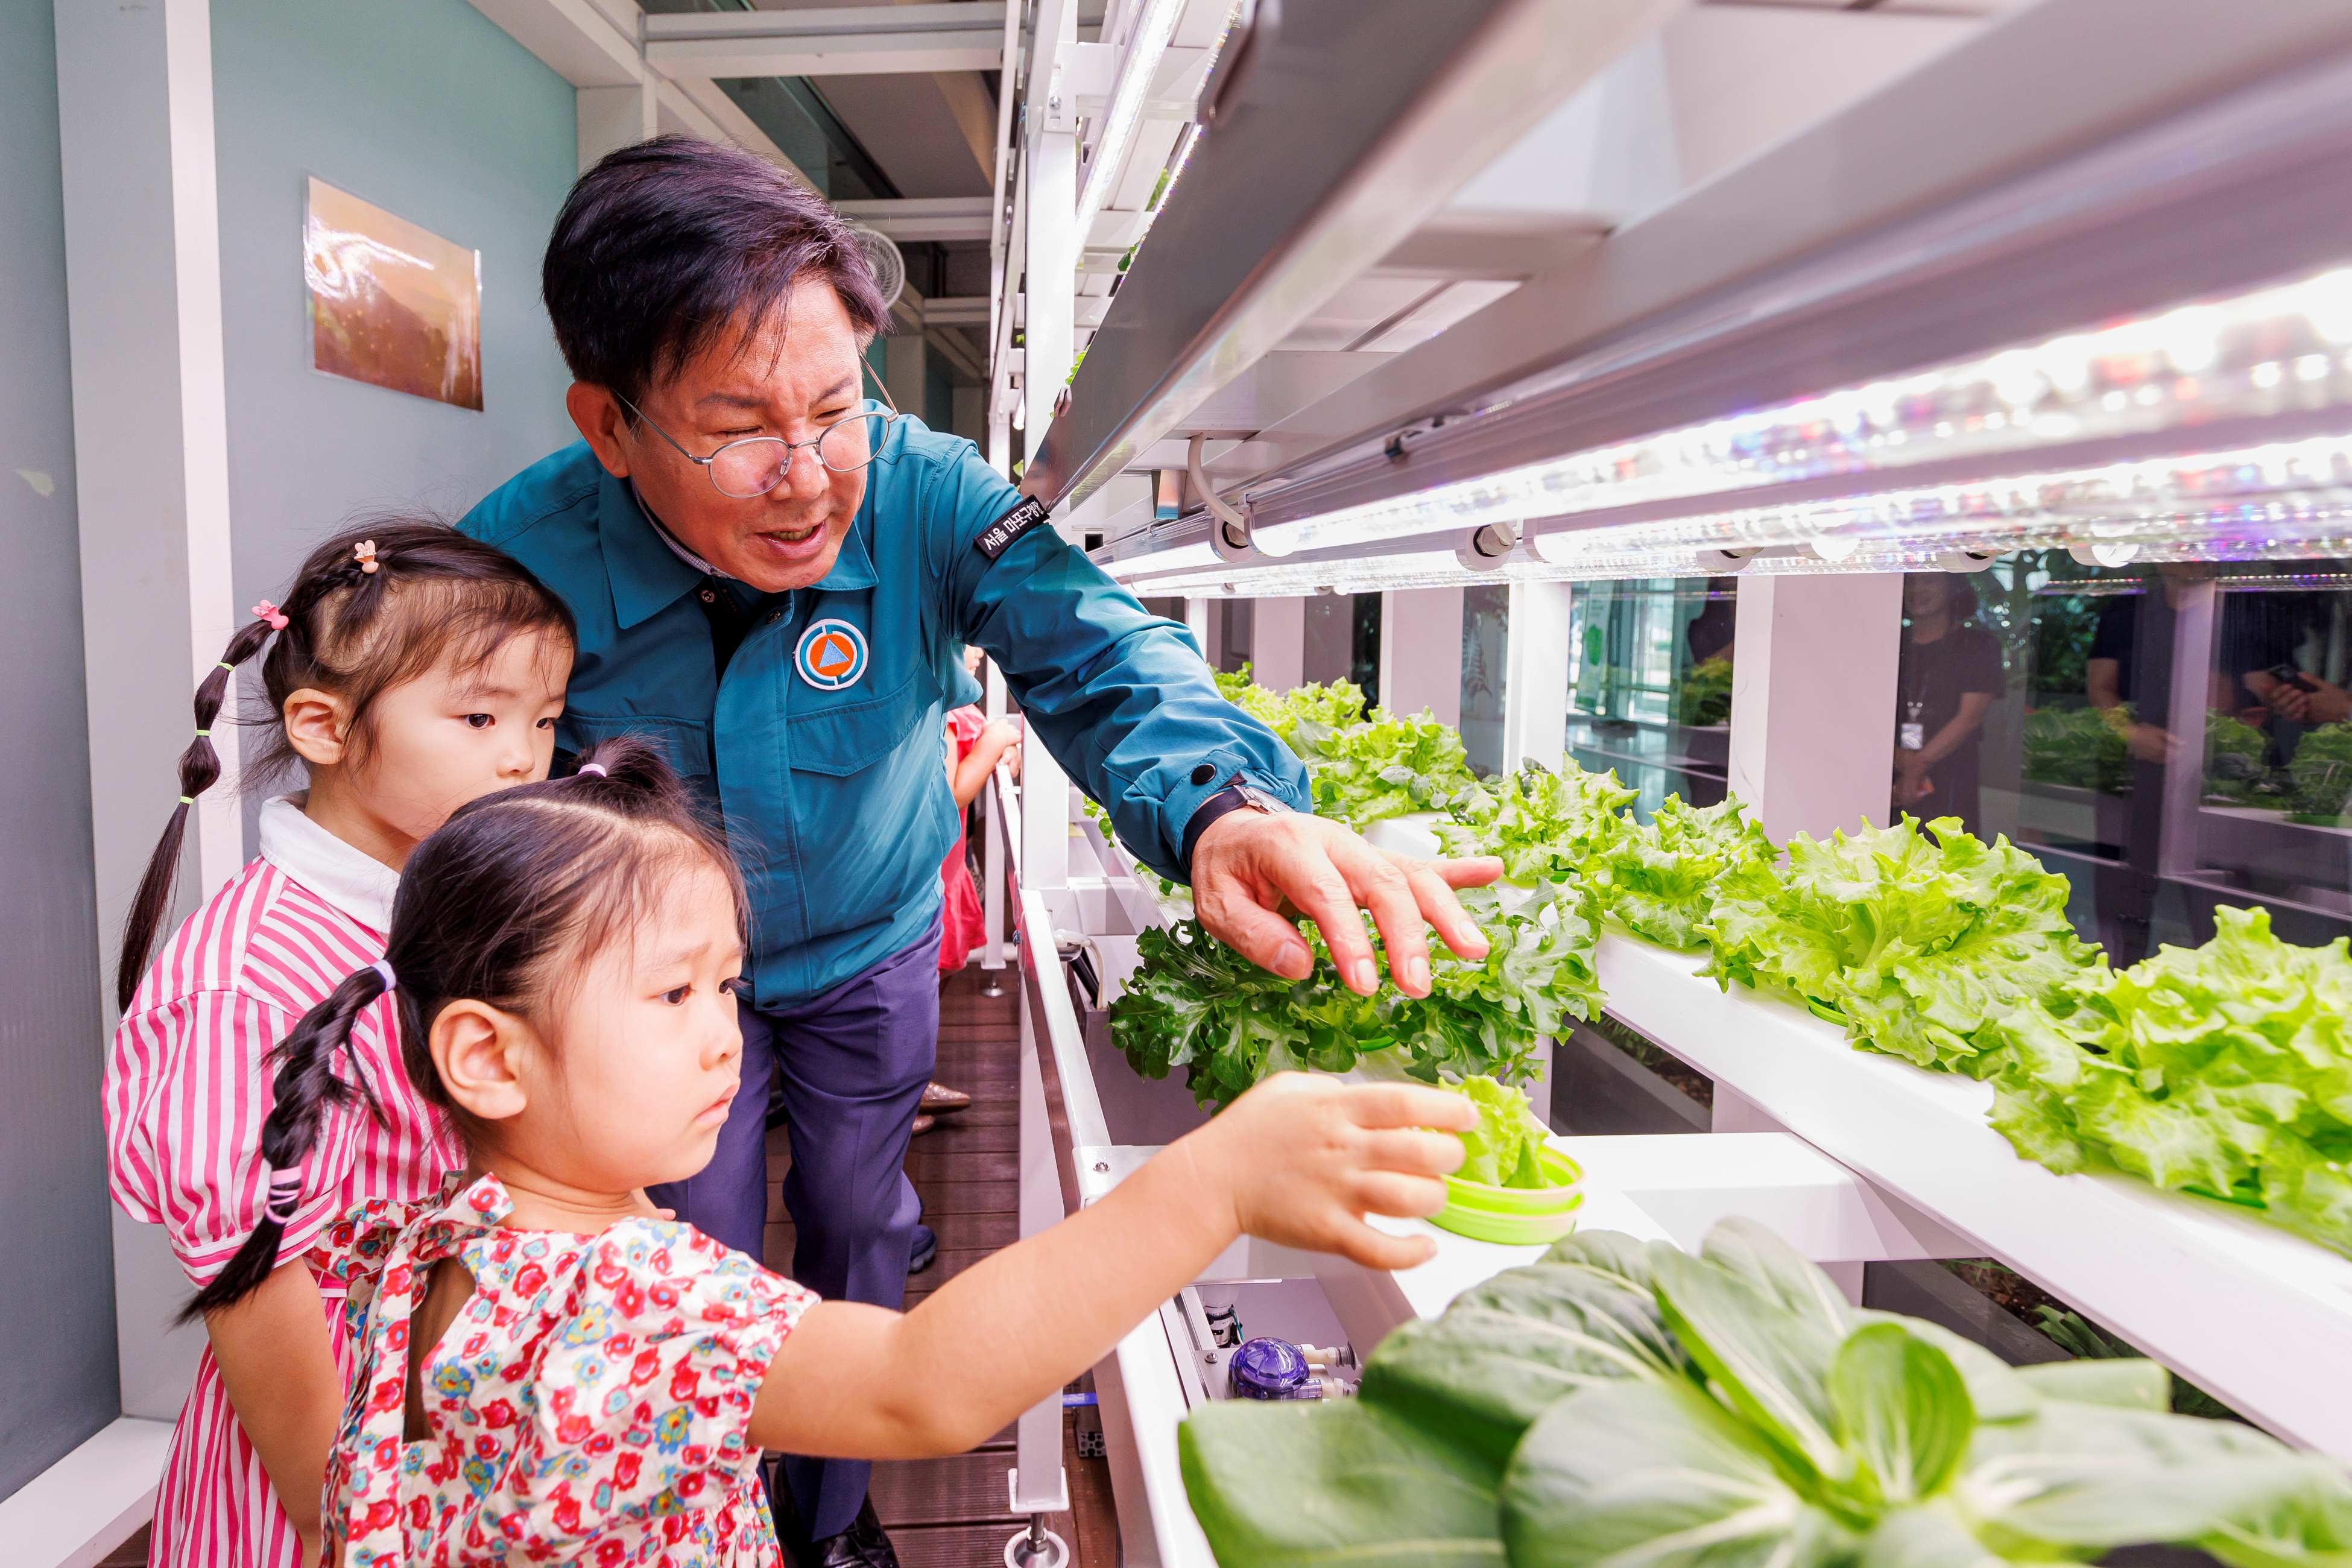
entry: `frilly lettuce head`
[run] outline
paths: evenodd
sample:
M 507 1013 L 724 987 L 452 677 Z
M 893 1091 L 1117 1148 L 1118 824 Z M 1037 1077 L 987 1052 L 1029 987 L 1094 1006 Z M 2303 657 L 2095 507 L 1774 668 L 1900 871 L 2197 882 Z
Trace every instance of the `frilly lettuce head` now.
M 2164 1187 L 2202 1194 L 2265 1211 L 2273 1221 L 2352 1256 L 2352 963 L 2343 937 L 2322 948 L 2290 945 L 2273 934 L 2267 910 L 2221 907 L 2213 941 L 2193 950 L 2168 946 L 2130 969 L 2092 976 L 2070 1006 L 2022 1005 L 1989 1030 L 2001 1063 L 1992 1122 L 2021 1154 L 2059 1171 L 2117 1168 Z
M 1479 1125 L 1474 1130 L 1460 1133 L 1467 1156 L 1456 1174 L 1464 1180 L 1507 1187 L 1537 1188 L 1549 1184 L 1538 1157 L 1548 1138 L 1548 1131 L 1535 1117 L 1528 1099 L 1519 1089 L 1502 1085 L 1490 1077 L 1477 1076 L 1464 1079 L 1457 1087 L 1479 1108 Z
M 2002 837 L 1989 846 L 1965 832 L 1956 817 L 1925 824 L 1906 816 L 1898 825 L 1818 840 L 1801 835 L 1790 844 L 1785 871 L 1766 860 L 1732 870 L 1718 881 L 1707 934 L 1716 948 L 1708 973 L 1750 984 L 1781 984 L 1843 1021 L 1855 1043 L 1932 1068 L 1987 1076 L 1996 1065 L 1977 1037 L 1987 1022 L 2028 1001 L 2058 1000 L 2101 961 L 2097 950 L 2078 938 L 2065 913 L 2070 884 Z

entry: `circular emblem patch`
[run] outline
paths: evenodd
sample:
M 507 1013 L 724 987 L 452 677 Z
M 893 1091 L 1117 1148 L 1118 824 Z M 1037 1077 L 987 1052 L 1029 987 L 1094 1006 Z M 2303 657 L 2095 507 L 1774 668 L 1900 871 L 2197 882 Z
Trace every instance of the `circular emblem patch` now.
M 855 684 L 866 672 L 869 655 L 863 633 L 852 624 L 838 618 L 826 618 L 810 625 L 796 647 L 795 663 L 803 680 L 820 690 L 838 690 Z

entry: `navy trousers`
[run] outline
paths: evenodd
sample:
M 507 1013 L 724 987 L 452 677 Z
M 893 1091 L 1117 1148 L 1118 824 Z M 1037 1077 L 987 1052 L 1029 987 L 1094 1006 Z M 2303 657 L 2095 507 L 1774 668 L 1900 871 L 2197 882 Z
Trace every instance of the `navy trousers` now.
M 919 1201 L 902 1168 L 922 1092 L 934 1071 L 938 1037 L 940 923 L 916 942 L 812 999 L 772 1008 L 743 1008 L 741 1086 L 709 1166 L 688 1181 L 651 1189 L 652 1199 L 727 1246 L 761 1258 L 768 1214 L 764 1129 L 772 1081 L 777 1085 L 790 1131 L 792 1163 L 782 1194 L 797 1232 L 791 1278 L 822 1296 L 898 1308 L 903 1302 Z M 782 1468 L 800 1521 L 819 1540 L 848 1530 L 867 1491 L 870 1463 L 787 1458 Z

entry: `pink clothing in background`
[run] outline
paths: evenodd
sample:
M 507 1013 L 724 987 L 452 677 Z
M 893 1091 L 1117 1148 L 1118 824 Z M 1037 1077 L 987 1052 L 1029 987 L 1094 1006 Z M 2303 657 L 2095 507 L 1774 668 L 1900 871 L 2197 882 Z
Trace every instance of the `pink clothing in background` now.
M 962 969 L 971 951 L 987 940 L 982 905 L 970 869 L 965 814 L 959 813 L 959 839 L 941 865 L 943 900 L 942 943 L 939 964 L 942 973 Z M 981 709 L 967 705 L 946 715 L 951 762 L 960 763 L 986 727 Z

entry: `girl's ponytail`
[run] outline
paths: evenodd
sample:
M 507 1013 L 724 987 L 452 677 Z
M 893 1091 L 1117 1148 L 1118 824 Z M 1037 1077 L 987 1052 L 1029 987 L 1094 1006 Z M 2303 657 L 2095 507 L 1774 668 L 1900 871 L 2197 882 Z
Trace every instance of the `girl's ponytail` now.
M 394 974 L 387 962 L 352 973 L 302 1018 L 275 1051 L 274 1104 L 262 1127 L 260 1148 L 268 1173 L 264 1217 L 221 1272 L 197 1293 L 178 1318 L 184 1323 L 233 1305 L 261 1287 L 277 1267 L 280 1244 L 302 1194 L 304 1168 L 317 1144 L 325 1110 L 351 1101 L 356 1093 L 381 1117 L 383 1110 L 354 1056 L 352 1068 L 356 1086 L 336 1074 L 335 1057 L 352 1057 L 351 1036 L 359 1015 L 373 1001 L 394 990 Z
M 220 761 L 209 735 L 219 712 L 235 667 L 259 654 L 273 631 L 286 626 L 286 616 L 266 602 L 256 609 L 257 618 L 237 631 L 196 690 L 193 706 L 197 731 L 178 762 L 179 797 L 141 881 L 129 915 L 118 963 L 117 989 L 119 1008 L 127 1012 L 147 965 L 174 892 L 189 814 L 195 799 L 220 777 Z

